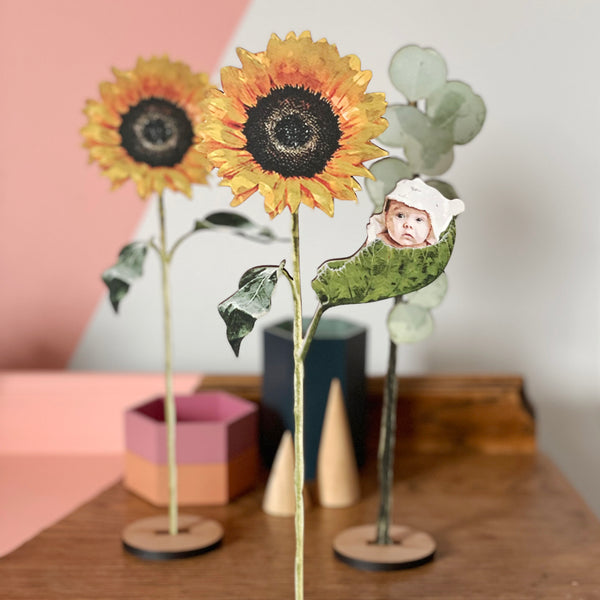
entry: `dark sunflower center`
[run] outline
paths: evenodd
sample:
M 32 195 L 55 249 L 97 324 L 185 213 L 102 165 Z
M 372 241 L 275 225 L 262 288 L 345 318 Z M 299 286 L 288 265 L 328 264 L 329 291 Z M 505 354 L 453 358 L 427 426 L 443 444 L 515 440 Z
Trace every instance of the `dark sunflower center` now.
M 162 166 L 172 167 L 180 163 L 193 142 L 193 126 L 185 110 L 170 101 L 161 98 L 153 97 L 141 101 L 122 116 L 122 121 L 119 131 L 122 140 L 121 145 L 135 161 L 146 163 L 153 167 Z
M 256 105 L 247 109 L 247 120 L 243 130 L 247 140 L 246 148 L 264 170 L 276 172 L 285 177 L 303 176 L 310 177 L 322 172 L 339 146 L 341 134 L 338 118 L 328 100 L 319 94 L 301 87 L 288 85 L 281 88 L 275 88 L 266 96 L 259 99 Z
M 292 114 L 281 119 L 276 125 L 274 129 L 274 133 L 275 137 L 280 144 L 290 148 L 296 148 L 304 146 L 310 141 L 312 133 L 311 129 L 300 116 L 296 114 Z
M 142 137 L 150 143 L 155 145 L 164 144 L 173 136 L 173 131 L 168 124 L 162 119 L 153 119 L 144 126 L 142 132 Z

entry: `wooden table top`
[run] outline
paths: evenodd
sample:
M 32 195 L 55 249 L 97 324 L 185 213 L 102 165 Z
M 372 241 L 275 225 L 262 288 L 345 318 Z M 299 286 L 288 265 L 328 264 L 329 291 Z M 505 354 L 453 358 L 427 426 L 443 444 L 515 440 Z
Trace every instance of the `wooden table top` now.
M 342 529 L 375 522 L 378 500 L 374 461 L 370 459 L 361 471 L 362 499 L 358 505 L 343 509 L 329 509 L 313 506 L 306 514 L 305 600 L 321 600 L 362 598 L 372 600 L 413 599 L 559 600 L 600 599 L 600 523 L 549 460 L 519 443 L 514 452 L 485 452 L 463 447 L 450 451 L 425 452 L 401 447 L 398 453 L 394 494 L 394 522 L 430 532 L 439 546 L 433 562 L 411 570 L 379 573 L 358 571 L 334 558 L 331 541 Z M 149 599 L 264 600 L 293 598 L 294 531 L 292 519 L 268 516 L 260 510 L 264 484 L 225 507 L 201 507 L 181 510 L 219 520 L 225 528 L 223 547 L 203 556 L 171 562 L 145 562 L 121 550 L 120 531 L 133 520 L 162 513 L 117 484 L 0 561 L 0 598 L 38 600 L 68 599 L 91 600 Z

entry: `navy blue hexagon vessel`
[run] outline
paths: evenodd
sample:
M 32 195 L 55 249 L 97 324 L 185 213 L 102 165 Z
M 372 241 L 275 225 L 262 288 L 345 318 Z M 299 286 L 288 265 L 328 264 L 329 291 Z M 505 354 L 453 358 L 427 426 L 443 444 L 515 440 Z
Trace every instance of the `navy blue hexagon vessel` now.
M 341 383 L 358 465 L 364 461 L 365 443 L 366 380 L 365 376 L 366 328 L 352 322 L 340 319 L 323 318 L 320 322 L 305 360 L 305 379 L 304 398 L 305 414 L 304 433 L 305 455 L 305 477 L 307 481 L 315 479 L 318 449 L 329 389 L 332 379 L 338 378 Z M 261 452 L 266 464 L 270 466 L 284 430 L 294 431 L 293 402 L 293 357 L 292 320 L 287 320 L 264 329 L 264 372 L 260 421 Z M 309 321 L 305 320 L 304 327 L 308 326 Z

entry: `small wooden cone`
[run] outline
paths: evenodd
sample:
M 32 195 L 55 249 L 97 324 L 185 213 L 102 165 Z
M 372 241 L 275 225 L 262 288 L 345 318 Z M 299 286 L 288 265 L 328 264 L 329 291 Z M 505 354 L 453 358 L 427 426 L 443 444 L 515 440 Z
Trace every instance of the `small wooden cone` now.
M 351 434 L 340 381 L 336 377 L 331 383 L 323 425 L 317 461 L 317 483 L 319 502 L 323 507 L 336 508 L 347 507 L 358 502 L 360 495 L 359 477 Z
M 285 431 L 280 442 L 272 467 L 265 490 L 262 506 L 264 512 L 273 516 L 293 516 L 295 512 L 294 458 L 293 438 L 290 431 Z M 303 492 L 305 509 L 310 506 L 310 499 L 305 488 Z

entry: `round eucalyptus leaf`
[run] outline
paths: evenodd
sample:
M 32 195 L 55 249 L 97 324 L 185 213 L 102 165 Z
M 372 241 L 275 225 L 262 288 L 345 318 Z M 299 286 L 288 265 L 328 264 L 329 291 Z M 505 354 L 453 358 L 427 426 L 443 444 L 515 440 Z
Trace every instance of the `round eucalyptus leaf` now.
M 389 105 L 384 116 L 388 122 L 388 128 L 379 136 L 378 140 L 384 144 L 392 146 L 404 146 L 410 138 L 425 138 L 430 127 L 435 127 L 428 117 L 416 107 L 404 104 Z M 448 136 L 448 142 L 452 146 L 451 136 Z
M 411 102 L 415 102 L 422 98 L 426 98 L 435 90 L 444 84 L 447 76 L 447 68 L 444 59 L 434 50 L 430 48 L 424 48 L 414 45 L 408 45 L 397 51 L 392 58 L 389 67 L 389 76 L 394 86 Z
M 386 114 L 390 127 L 377 139 L 384 144 L 392 146 L 403 146 L 408 164 L 413 172 L 428 175 L 439 175 L 448 170 L 453 160 L 453 142 L 452 131 L 448 128 L 442 128 L 435 125 L 431 119 L 416 107 L 408 105 L 393 105 L 387 108 Z
M 403 298 L 406 303 L 420 306 L 424 308 L 431 309 L 436 307 L 441 303 L 447 292 L 448 286 L 447 277 L 445 273 L 442 273 L 437 279 L 428 285 L 414 292 L 407 294 Z
M 386 110 L 385 117 L 388 123 L 388 128 L 376 139 L 383 144 L 394 147 L 402 147 L 406 138 L 406 127 L 411 121 L 420 119 L 427 118 L 424 114 L 415 107 L 404 104 L 397 104 L 393 105 L 389 105 Z
M 436 128 L 431 128 L 423 138 L 408 138 L 404 146 L 404 149 L 408 163 L 415 172 L 427 175 L 440 175 L 448 171 L 454 160 L 454 154 L 450 133 L 446 130 L 440 130 Z
M 365 186 L 370 198 L 374 205 L 374 214 L 382 211 L 385 200 L 385 196 L 393 190 L 397 182 L 403 179 L 412 179 L 413 173 L 408 164 L 404 161 L 398 158 L 392 157 L 387 157 L 373 163 L 369 168 L 376 180 L 373 180 L 365 178 Z
M 396 304 L 389 314 L 387 322 L 389 334 L 391 339 L 395 344 L 412 343 L 421 341 L 429 336 L 433 332 L 434 326 L 433 319 L 428 309 L 418 305 L 408 304 L 401 302 Z
M 445 197 L 449 199 L 455 199 L 459 197 L 452 185 L 447 182 L 437 179 L 429 179 L 425 182 L 436 189 Z
M 440 88 L 433 92 L 427 100 L 426 113 L 438 127 L 451 129 L 454 144 L 465 144 L 475 137 L 481 129 L 485 120 L 486 108 L 482 98 L 474 93 L 470 86 L 460 81 L 449 81 Z

